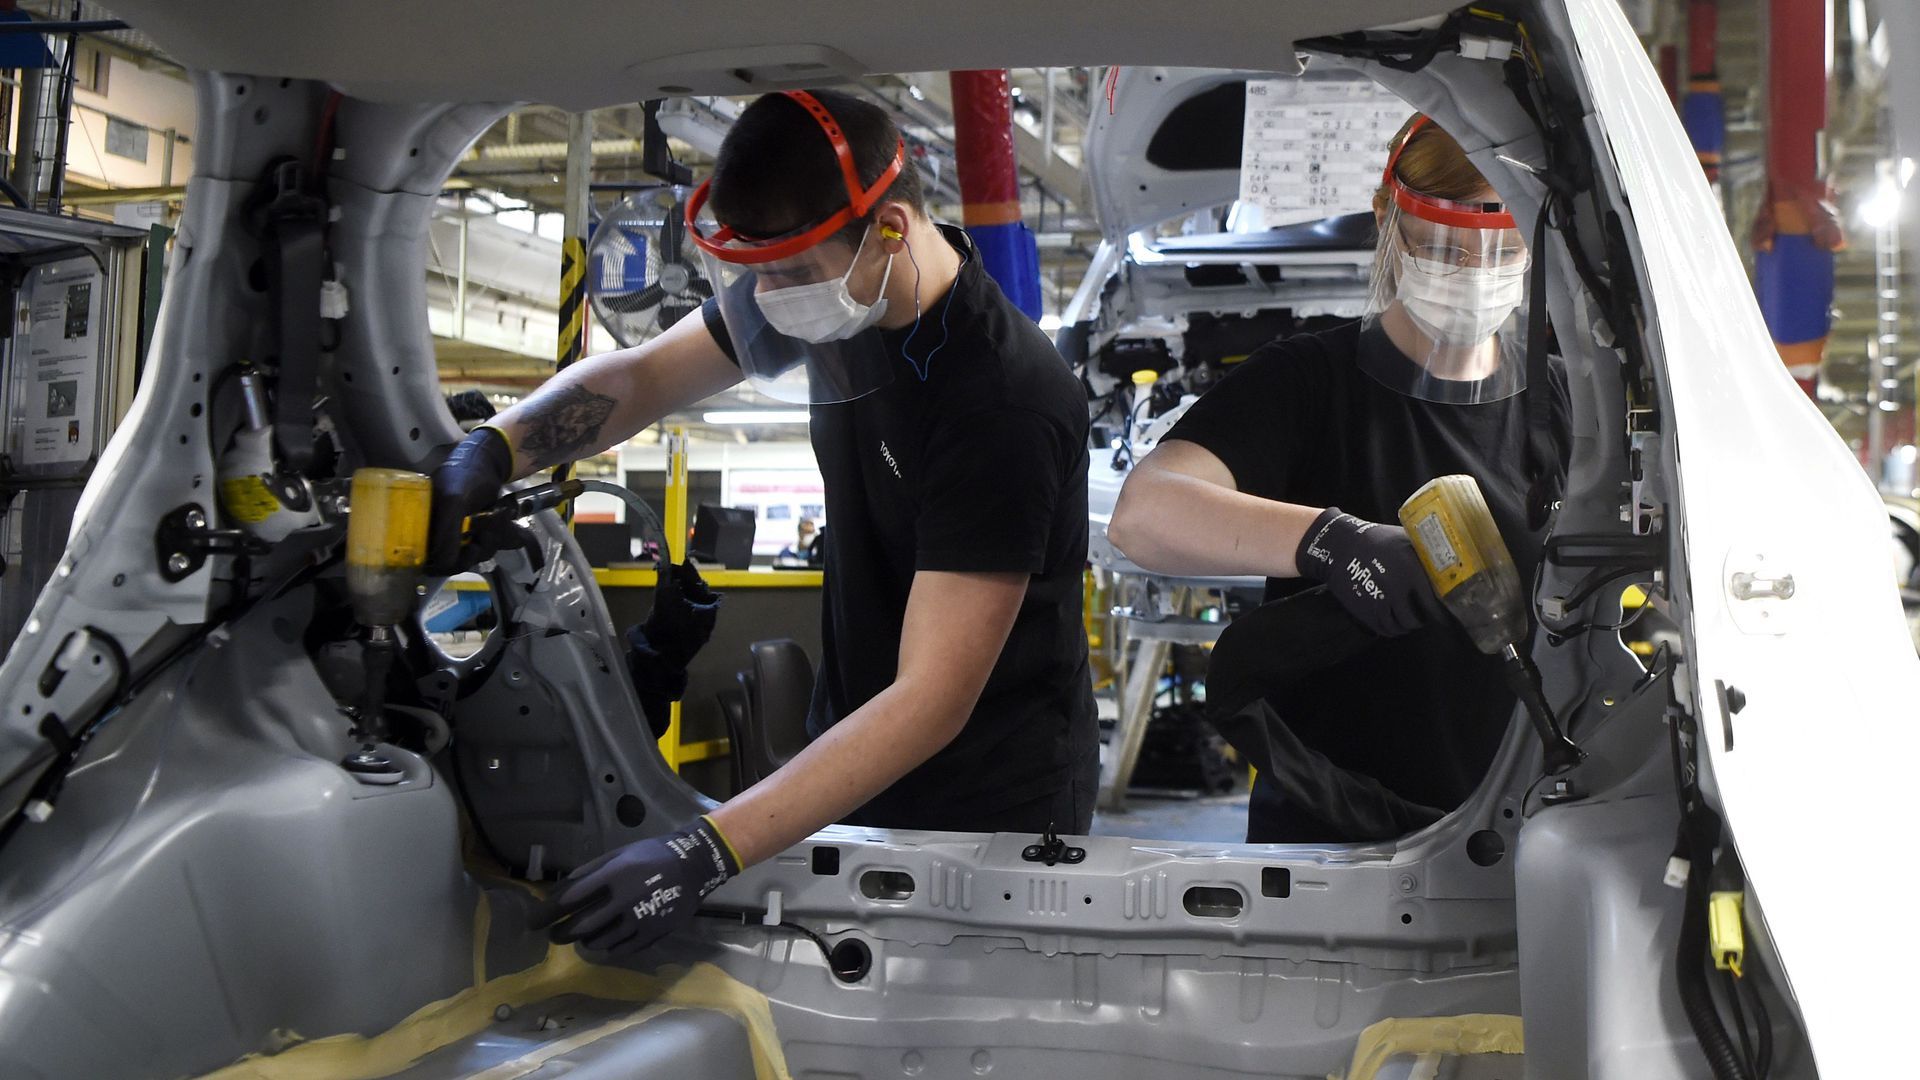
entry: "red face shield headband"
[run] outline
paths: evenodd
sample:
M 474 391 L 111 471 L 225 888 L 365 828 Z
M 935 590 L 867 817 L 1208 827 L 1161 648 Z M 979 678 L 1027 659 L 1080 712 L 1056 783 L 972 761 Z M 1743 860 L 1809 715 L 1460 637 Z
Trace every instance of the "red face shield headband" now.
M 703 235 L 695 221 L 708 200 L 711 178 L 699 185 L 686 205 L 685 220 L 694 245 L 722 260 L 742 264 L 759 264 L 793 257 L 827 239 L 849 223 L 863 216 L 877 203 L 904 166 L 904 141 L 898 142 L 893 159 L 870 187 L 861 188 L 853 152 L 834 116 L 812 95 L 804 91 L 783 91 L 784 95 L 802 106 L 822 128 L 831 143 L 841 170 L 849 204 L 824 220 L 800 232 L 765 241 L 742 237 L 724 224 L 708 235 Z
M 1422 114 L 1414 122 L 1391 154 L 1383 174 L 1382 184 L 1391 189 L 1395 203 L 1404 213 L 1432 223 L 1462 228 L 1487 229 L 1511 229 L 1516 228 L 1514 220 L 1501 203 L 1463 203 L 1439 198 L 1415 191 L 1399 180 L 1396 170 L 1399 157 L 1415 134 L 1432 121 Z

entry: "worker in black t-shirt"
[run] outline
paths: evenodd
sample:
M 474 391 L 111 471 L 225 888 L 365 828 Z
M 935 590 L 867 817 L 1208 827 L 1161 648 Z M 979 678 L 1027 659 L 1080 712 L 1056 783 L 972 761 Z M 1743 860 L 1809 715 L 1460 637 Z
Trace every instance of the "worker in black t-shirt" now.
M 770 777 L 671 834 L 626 846 L 576 870 L 559 892 L 556 937 L 596 948 L 640 948 L 683 923 L 720 882 L 836 821 L 891 828 L 1084 833 L 1090 825 L 1098 749 L 1080 591 L 1087 544 L 1088 416 L 1083 389 L 1041 331 L 1000 293 L 962 231 L 931 222 L 901 135 L 880 108 L 842 93 L 769 94 L 745 108 L 722 144 L 711 180 L 692 193 L 684 219 L 665 223 L 661 246 L 698 248 L 713 299 L 645 344 L 578 362 L 463 441 L 435 473 L 430 562 L 444 568 L 462 560 L 459 521 L 495 500 L 503 482 L 618 444 L 665 414 L 746 380 L 764 394 L 809 405 L 811 441 L 827 486 L 821 662 L 808 723 L 813 742 Z
M 1482 655 L 1440 607 L 1397 515 L 1402 502 L 1432 477 L 1463 472 L 1476 478 L 1526 581 L 1538 560 L 1540 539 L 1530 528 L 1523 466 L 1528 442 L 1527 394 L 1552 394 L 1556 428 L 1564 423 L 1564 382 L 1556 366 L 1550 386 L 1525 386 L 1524 312 L 1529 253 L 1504 206 L 1450 135 L 1417 116 L 1396 137 L 1375 206 L 1379 229 L 1369 312 L 1360 322 L 1271 342 L 1246 359 L 1195 404 L 1129 476 L 1108 532 L 1115 546 L 1149 571 L 1186 575 L 1264 575 L 1269 602 L 1321 584 L 1380 639 L 1353 659 L 1331 665 L 1269 697 L 1276 713 L 1308 747 L 1416 804 L 1444 811 L 1458 806 L 1482 779 L 1506 730 L 1514 704 L 1494 658 Z M 1290 805 L 1263 776 L 1252 791 L 1247 838 L 1251 843 L 1382 839 L 1341 834 L 1310 806 Z

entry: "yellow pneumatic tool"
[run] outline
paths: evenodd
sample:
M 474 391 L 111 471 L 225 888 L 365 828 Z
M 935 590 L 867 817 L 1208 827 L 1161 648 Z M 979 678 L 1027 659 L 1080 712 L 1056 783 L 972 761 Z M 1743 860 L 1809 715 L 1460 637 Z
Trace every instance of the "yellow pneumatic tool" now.
M 1585 753 L 1564 734 L 1543 694 L 1539 671 L 1520 647 L 1531 625 L 1519 574 L 1476 481 L 1468 475 L 1448 475 L 1431 480 L 1405 502 L 1398 514 L 1444 607 L 1463 625 L 1481 652 L 1501 657 L 1506 681 L 1523 704 L 1542 743 L 1545 768 L 1549 774 L 1563 772 L 1583 759 Z
M 360 741 L 360 748 L 343 761 L 343 766 L 367 783 L 397 783 L 403 775 L 376 746 L 385 738 L 385 684 L 399 645 L 392 629 L 412 611 L 426 555 L 428 526 L 431 510 L 431 483 L 427 476 L 410 471 L 380 468 L 360 468 L 353 474 L 347 540 L 346 568 L 349 597 L 356 621 L 368 629 L 365 647 L 365 685 L 361 704 L 354 711 L 353 737 Z

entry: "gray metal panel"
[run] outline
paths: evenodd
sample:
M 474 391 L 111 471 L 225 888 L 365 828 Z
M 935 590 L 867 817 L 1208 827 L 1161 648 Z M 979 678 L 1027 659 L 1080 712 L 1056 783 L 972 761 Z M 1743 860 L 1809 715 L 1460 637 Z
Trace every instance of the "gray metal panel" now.
M 797 83 L 819 85 L 873 72 L 1148 63 L 1209 65 L 1266 69 L 1290 61 L 1292 40 L 1444 14 L 1457 0 L 1359 0 L 1333 5 L 1314 0 L 1199 0 L 1183 5 L 1177 20 L 1162 5 L 1135 1 L 1102 5 L 1096 18 L 1080 5 L 988 0 L 948 7 L 920 5 L 909 20 L 887 5 L 865 2 L 796 5 L 786 0 L 736 0 L 698 5 L 587 0 L 569 5 L 566 19 L 548 18 L 510 0 L 436 0 L 399 5 L 376 0 L 347 0 L 321 8 L 292 0 L 117 0 L 112 9 L 181 62 L 197 69 L 279 74 L 338 83 L 357 97 L 388 101 L 539 100 L 574 110 L 671 94 L 746 95 Z
M 525 1080 L 628 1080 L 641 1077 L 660 1077 L 675 1080 L 755 1080 L 752 1052 L 744 1028 L 728 1014 L 702 1009 L 674 1009 L 636 1022 L 636 1006 L 570 996 L 521 1007 L 479 1034 L 430 1055 L 394 1076 L 392 1080 L 457 1080 L 491 1068 Z
M 11 838 L 0 875 L 0 980 L 12 988 L 0 1011 L 0 1075 L 11 1077 L 174 1077 L 206 1071 L 247 1053 L 278 1049 L 286 1031 L 377 1034 L 423 1004 L 466 988 L 472 972 L 471 927 L 479 893 L 460 865 L 456 814 L 450 790 L 420 759 L 408 757 L 406 782 L 386 789 L 361 786 L 335 764 L 347 749 L 346 727 L 319 685 L 299 635 L 311 603 L 303 594 L 253 614 L 222 645 L 205 647 L 115 719 L 71 778 L 57 813 Z

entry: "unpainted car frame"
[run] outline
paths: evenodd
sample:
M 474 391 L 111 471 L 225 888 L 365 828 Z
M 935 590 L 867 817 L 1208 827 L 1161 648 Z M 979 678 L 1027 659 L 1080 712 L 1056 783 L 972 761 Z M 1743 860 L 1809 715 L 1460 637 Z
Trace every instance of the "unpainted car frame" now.
M 859 5 L 589 3 L 549 27 L 502 2 L 245 6 L 121 0 L 115 10 L 202 74 L 198 159 L 144 384 L 78 514 L 66 558 L 0 670 L 0 771 L 9 810 L 55 765 L 65 781 L 0 849 L 0 1073 L 25 1077 L 137 1077 L 305 1067 L 329 1075 L 467 1076 L 504 1061 L 595 1076 L 1323 1076 L 1410 1030 L 1443 1048 L 1524 1040 L 1529 1078 L 1711 1076 L 1677 986 L 1684 892 L 1666 885 L 1682 814 L 1725 818 L 1716 872 L 1746 894 L 1747 969 L 1773 1016 L 1775 1076 L 1870 1076 L 1891 1056 L 1906 1013 L 1863 907 L 1887 892 L 1884 828 L 1906 808 L 1897 786 L 1868 780 L 1863 760 L 1912 761 L 1919 672 L 1885 568 L 1884 511 L 1859 467 L 1777 362 L 1717 208 L 1643 50 L 1611 0 L 1551 0 L 1498 6 L 1519 23 L 1453 18 L 1434 0 L 1363 0 L 1339 6 L 1197 0 L 1178 13 L 1120 4 L 1100 15 L 998 1 L 880 17 Z M 1566 191 L 1545 246 L 1552 318 L 1568 363 L 1575 433 L 1572 470 L 1540 596 L 1565 596 L 1595 570 L 1656 574 L 1681 641 L 1645 666 L 1603 632 L 1536 649 L 1552 699 L 1591 756 L 1575 772 L 1543 784 L 1525 725 L 1517 722 L 1476 796 L 1437 825 L 1391 844 L 1269 847 L 1074 837 L 1079 862 L 1028 859 L 1032 837 L 832 829 L 723 886 L 693 930 L 621 964 L 590 964 L 525 929 L 528 888 L 463 857 L 461 818 L 516 876 L 549 874 L 689 818 L 705 803 L 662 764 L 641 724 L 603 601 L 575 545 L 550 514 L 530 522 L 541 559 L 503 553 L 491 578 L 509 633 L 462 662 L 415 654 L 420 697 L 452 736 L 434 756 L 394 747 L 402 782 L 369 788 L 339 769 L 347 731 L 310 637 L 338 611 L 337 523 L 300 532 L 252 559 L 251 584 L 181 531 L 183 507 L 211 510 L 210 391 L 224 368 L 272 345 L 248 203 L 272 159 L 311 155 L 326 115 L 334 126 L 328 245 L 352 299 L 319 375 L 345 463 L 425 469 L 458 434 L 440 401 L 422 293 L 425 226 L 444 176 L 511 96 L 581 107 L 661 93 L 740 94 L 891 69 L 1142 61 L 1257 69 L 1296 52 L 1371 75 L 1453 132 L 1523 221 L 1533 222 L 1551 182 Z M 1595 592 L 1570 619 L 1616 612 L 1624 580 Z M 1528 78 L 1484 54 L 1510 38 L 1531 58 Z M 593 31 L 640 17 L 658 46 Z M 205 557 L 179 574 L 156 544 L 165 541 Z

